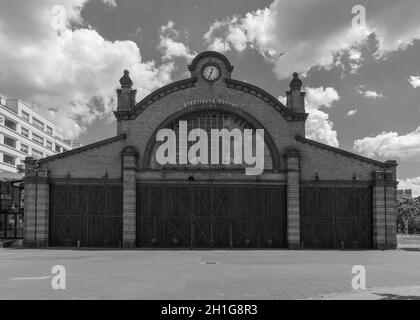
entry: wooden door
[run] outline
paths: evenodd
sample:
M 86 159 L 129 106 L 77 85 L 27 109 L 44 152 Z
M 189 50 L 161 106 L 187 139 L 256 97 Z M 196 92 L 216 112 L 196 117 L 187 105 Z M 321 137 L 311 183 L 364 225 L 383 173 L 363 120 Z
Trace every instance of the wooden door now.
M 138 186 L 137 239 L 137 245 L 143 247 L 222 248 L 238 248 L 281 247 L 286 246 L 285 238 L 286 234 L 286 196 L 285 187 L 269 187 L 254 185 L 250 186 L 226 185 L 204 185 L 200 184 L 184 185 L 140 185 Z
M 54 247 L 73 247 L 78 246 L 78 241 L 82 247 L 116 247 L 120 246 L 122 239 L 122 186 L 110 184 L 50 184 L 50 245 Z

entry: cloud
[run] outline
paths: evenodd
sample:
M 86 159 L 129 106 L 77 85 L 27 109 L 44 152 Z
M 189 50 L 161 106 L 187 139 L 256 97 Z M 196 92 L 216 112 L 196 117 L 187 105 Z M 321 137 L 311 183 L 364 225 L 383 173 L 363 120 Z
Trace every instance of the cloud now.
M 274 73 L 281 79 L 288 77 L 293 71 L 304 72 L 313 67 L 331 68 L 334 64 L 337 56 L 347 53 L 350 59 L 351 72 L 355 73 L 359 67 L 363 59 L 360 48 L 367 44 L 369 37 L 373 35 L 377 43 L 376 59 L 383 58 L 389 52 L 406 48 L 416 39 L 420 39 L 420 24 L 418 20 L 418 15 L 420 11 L 420 2 L 416 0 L 405 0 L 403 5 L 393 0 L 371 0 L 366 6 L 366 25 L 354 28 L 351 23 L 356 14 L 352 14 L 353 3 L 349 1 L 323 0 L 319 1 L 301 0 L 288 1 L 284 0 L 274 0 L 271 5 L 263 9 L 250 12 L 242 16 L 238 15 L 214 22 L 203 38 L 210 48 L 220 47 L 220 43 L 227 42 L 227 50 L 234 49 L 241 52 L 247 48 L 251 47 L 259 51 L 270 62 L 274 65 Z
M 349 117 L 355 116 L 354 115 L 357 113 L 357 109 L 353 109 L 353 110 L 348 111 L 346 115 Z
M 414 89 L 415 88 L 419 88 L 420 86 L 420 76 L 411 76 L 408 80 Z
M 38 106 L 44 114 L 48 114 L 66 136 L 76 136 L 85 131 L 87 126 L 99 118 L 112 119 L 112 110 L 115 105 L 115 90 L 124 69 L 129 69 L 140 98 L 155 89 L 171 81 L 173 63 L 166 60 L 160 67 L 153 61 L 143 61 L 139 47 L 133 41 L 109 41 L 94 30 L 86 26 L 81 16 L 81 11 L 88 0 L 45 0 L 33 1 L 15 0 L 0 2 L 0 68 L 2 72 L 0 76 L 0 88 L 5 96 L 18 98 Z M 56 8 L 64 8 L 65 17 L 63 25 L 58 24 L 60 11 Z M 115 1 L 104 1 L 109 5 L 113 5 Z
M 420 162 L 420 126 L 416 130 L 405 135 L 400 135 L 396 132 L 384 132 L 374 137 L 367 137 L 354 141 L 354 148 L 357 152 L 369 157 L 373 157 L 377 156 L 390 159 L 396 158 L 407 161 Z
M 362 53 L 361 51 L 356 49 L 357 48 L 350 48 L 348 52 L 349 54 L 349 62 L 351 70 L 349 71 L 353 74 L 357 73 L 363 61 Z
M 308 103 L 318 108 L 322 106 L 329 108 L 332 106 L 333 102 L 337 102 L 340 98 L 337 91 L 334 88 L 328 87 L 324 89 L 324 87 L 314 88 L 306 87 L 305 90 L 307 93 L 307 97 Z
M 213 51 L 222 52 L 230 51 L 231 49 L 229 43 L 228 43 L 222 39 L 221 38 L 217 38 L 209 45 L 208 49 Z
M 357 87 L 356 88 L 357 92 L 362 95 L 368 98 L 374 98 L 372 99 L 382 98 L 385 96 L 381 93 L 375 92 L 377 91 L 367 90 L 366 91 L 365 86 L 362 85 Z
M 411 189 L 413 194 L 413 197 L 419 197 L 420 195 L 420 177 L 413 177 L 415 178 L 410 178 L 403 180 L 399 180 L 398 189 Z
M 188 61 L 190 61 L 198 54 L 192 51 L 183 43 L 179 41 L 180 35 L 178 31 L 174 27 L 174 21 L 168 21 L 167 25 L 162 26 L 160 30 L 160 41 L 159 48 L 163 53 L 163 60 L 171 60 L 176 57 L 184 58 Z
M 339 100 L 340 98 L 336 90 L 330 87 L 324 89 L 324 87 L 312 88 L 307 87 L 305 90 L 307 92 L 306 99 L 306 111 L 310 114 L 306 123 L 306 137 L 334 147 L 339 147 L 339 141 L 338 143 L 337 132 L 333 129 L 334 123 L 330 121 L 329 116 L 326 112 L 319 110 L 322 107 L 331 108 L 333 103 Z
M 117 5 L 116 0 L 102 0 L 104 3 L 111 7 L 116 7 Z

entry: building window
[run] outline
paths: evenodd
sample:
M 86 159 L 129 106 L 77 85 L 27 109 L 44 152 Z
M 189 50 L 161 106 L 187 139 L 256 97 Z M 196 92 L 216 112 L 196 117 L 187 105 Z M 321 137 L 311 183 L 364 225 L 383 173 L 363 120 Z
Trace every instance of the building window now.
M 12 156 L 5 154 L 3 156 L 3 162 L 7 164 L 15 166 L 16 162 L 16 158 Z
M 29 122 L 30 118 L 30 117 L 29 113 L 28 113 L 24 111 L 22 111 L 22 116 L 21 114 L 22 119 L 28 122 Z
M 55 149 L 56 152 L 61 152 L 61 147 L 60 146 L 56 144 Z
M 46 129 L 46 130 L 49 135 L 53 135 L 53 129 L 51 127 L 47 126 Z
M 27 145 L 21 144 L 21 146 L 20 150 L 22 153 L 29 154 L 29 147 Z
M 15 148 L 16 148 L 16 140 L 13 139 L 9 137 L 5 136 L 4 137 L 4 144 L 10 147 Z
M 29 138 L 29 130 L 23 127 L 21 127 L 21 135 L 27 138 Z
M 44 123 L 37 119 L 33 117 L 33 122 L 32 120 L 33 125 L 42 130 L 44 130 Z
M 53 149 L 53 145 L 52 142 L 47 140 L 46 143 L 46 147 L 51 150 Z
M 175 121 L 167 127 L 173 130 L 177 133 L 177 145 L 186 145 L 188 151 L 194 143 L 178 134 L 179 130 L 179 121 L 187 121 L 187 133 L 194 129 L 201 129 L 205 131 L 210 138 L 212 130 L 220 131 L 226 129 L 231 132 L 236 129 L 243 133 L 245 129 L 253 129 L 252 140 L 252 150 L 255 150 L 256 137 L 256 133 L 255 129 L 252 125 L 241 118 L 226 112 L 215 110 L 202 110 L 184 116 L 178 120 Z M 199 164 L 199 166 L 191 164 L 182 165 L 180 164 L 177 167 L 190 168 L 211 169 L 215 170 L 234 169 L 242 169 L 247 166 L 242 157 L 242 162 L 238 164 L 234 161 L 236 152 L 235 143 L 236 139 L 231 136 L 230 151 L 228 154 L 223 146 L 222 139 L 217 139 L 213 141 L 209 138 L 208 149 L 208 164 Z M 264 170 L 273 170 L 273 162 L 270 150 L 267 144 L 264 145 Z M 151 165 L 153 169 L 161 169 L 162 167 L 156 159 L 156 153 L 158 149 L 163 143 L 158 141 L 154 148 Z M 219 158 L 213 165 L 210 157 L 217 154 Z M 178 164 L 181 156 L 177 150 L 176 160 Z M 163 166 L 165 168 L 174 168 L 168 164 Z M 231 156 L 229 158 L 222 157 L 226 153 L 225 157 Z
M 16 131 L 16 123 L 6 118 L 5 119 L 4 125 L 10 129 Z
M 35 149 L 32 149 L 32 156 L 37 159 L 43 158 L 43 153 Z
M 44 140 L 43 137 L 42 137 L 38 135 L 33 133 L 32 136 L 32 140 L 37 143 L 42 145 L 44 144 Z

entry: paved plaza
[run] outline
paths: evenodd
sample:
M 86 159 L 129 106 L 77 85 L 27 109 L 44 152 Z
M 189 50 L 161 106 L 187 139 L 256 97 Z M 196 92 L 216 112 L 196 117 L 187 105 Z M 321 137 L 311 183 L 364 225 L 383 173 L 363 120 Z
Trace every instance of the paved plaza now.
M 399 299 L 420 297 L 420 251 L 414 247 L 403 250 L 387 251 L 292 251 L 286 250 L 264 251 L 155 251 L 139 250 L 125 251 L 6 249 L 0 249 L 0 299 L 197 299 Z M 367 290 L 357 292 L 352 289 L 351 282 L 353 276 L 351 272 L 354 265 L 361 265 L 366 268 Z M 50 270 L 56 265 L 63 265 L 66 271 L 66 290 L 54 290 L 51 285 L 53 275 Z

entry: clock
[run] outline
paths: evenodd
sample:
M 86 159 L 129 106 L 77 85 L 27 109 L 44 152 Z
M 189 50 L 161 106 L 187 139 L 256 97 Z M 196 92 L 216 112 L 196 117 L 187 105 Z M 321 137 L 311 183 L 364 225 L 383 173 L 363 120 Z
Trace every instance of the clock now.
M 215 65 L 209 65 L 205 67 L 202 73 L 205 80 L 213 82 L 214 81 L 218 80 L 220 76 L 220 72 L 219 68 Z

